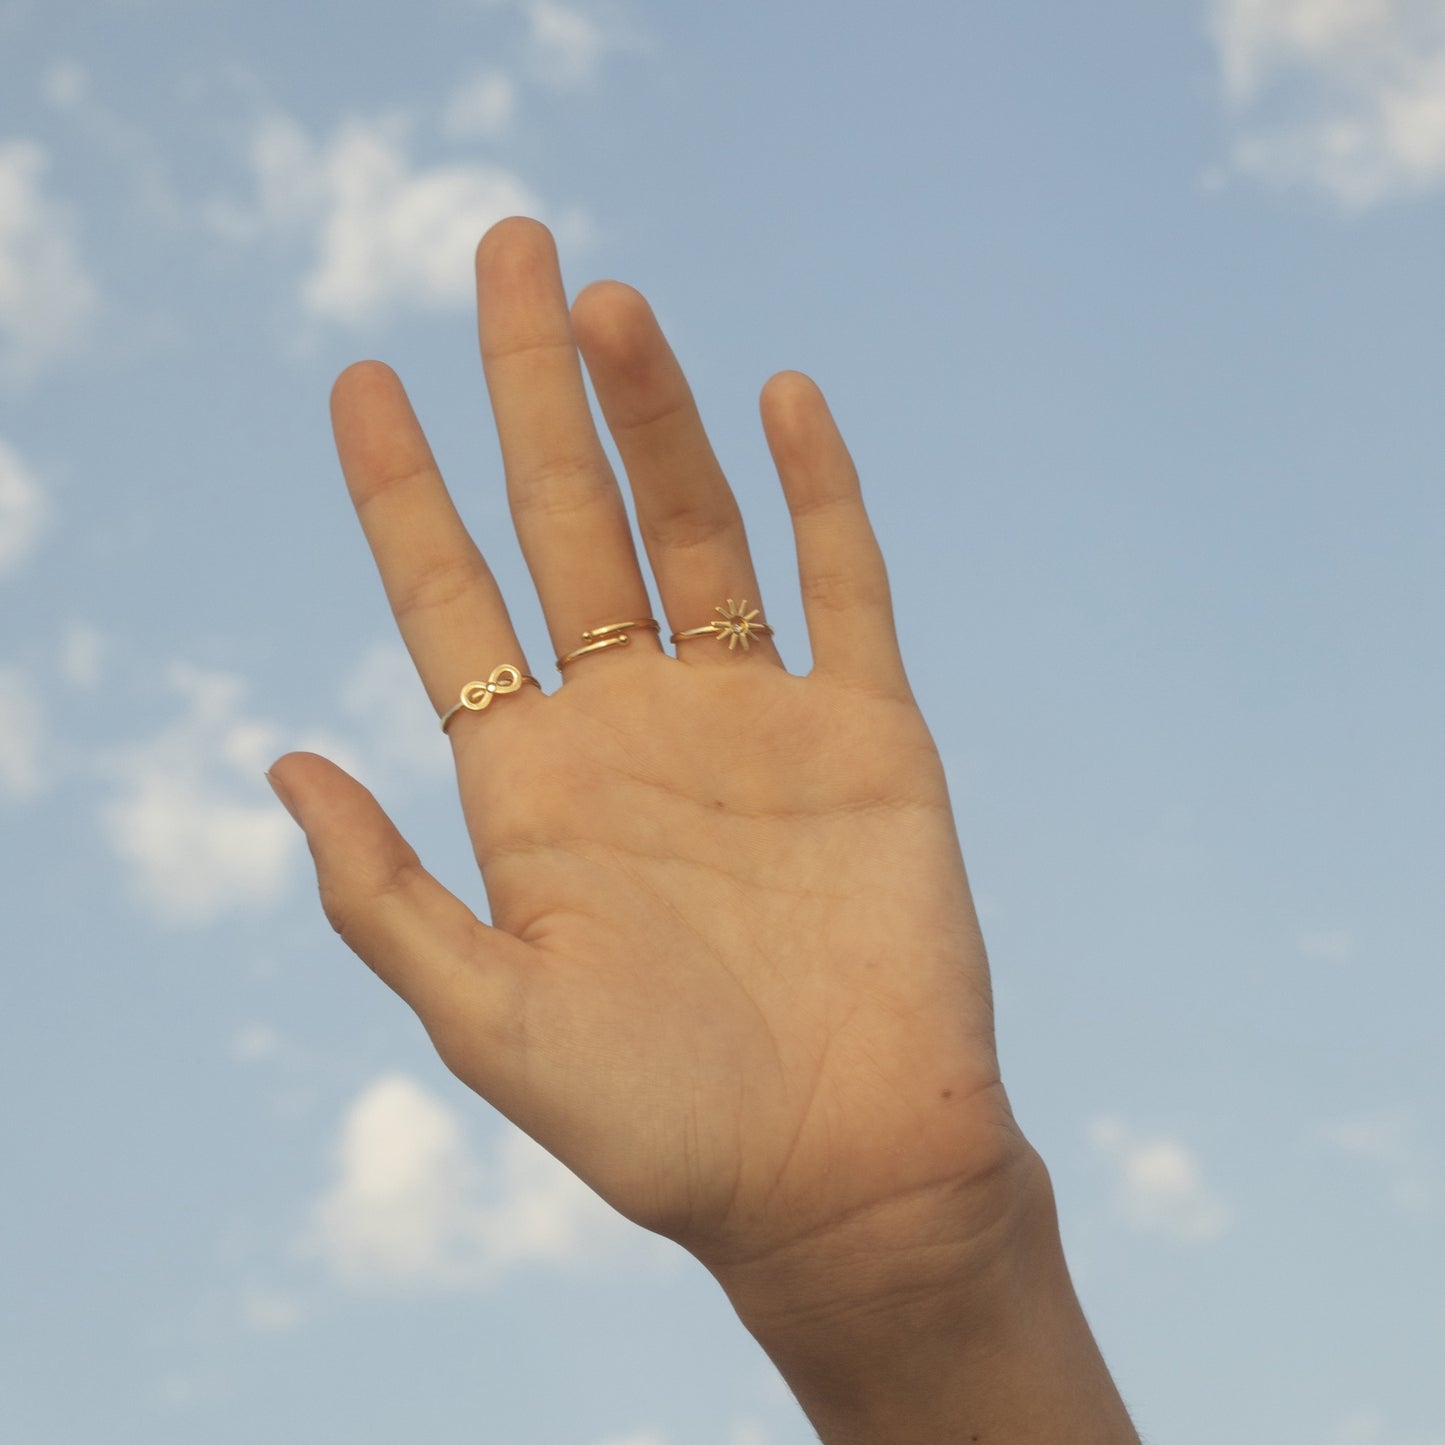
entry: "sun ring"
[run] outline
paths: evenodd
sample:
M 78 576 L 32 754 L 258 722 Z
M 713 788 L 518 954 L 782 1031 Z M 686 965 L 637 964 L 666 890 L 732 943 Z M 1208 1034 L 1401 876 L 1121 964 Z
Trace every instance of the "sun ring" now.
M 730 653 L 740 645 L 744 651 L 748 651 L 755 636 L 772 636 L 775 630 L 764 622 L 756 620 L 759 616 L 759 609 L 748 610 L 747 598 L 735 603 L 733 598 L 728 598 L 725 605 L 718 605 L 714 609 L 719 615 L 718 619 L 701 626 L 672 633 L 669 640 L 674 643 L 684 640 L 713 636 L 720 641 L 726 640 Z

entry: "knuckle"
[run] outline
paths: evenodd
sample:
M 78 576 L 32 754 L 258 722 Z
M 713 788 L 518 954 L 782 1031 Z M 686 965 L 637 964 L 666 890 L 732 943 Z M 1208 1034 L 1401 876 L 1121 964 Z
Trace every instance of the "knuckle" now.
M 383 471 L 374 476 L 366 478 L 357 488 L 356 505 L 359 514 L 363 515 L 378 504 L 399 493 L 404 493 L 420 484 L 439 484 L 440 478 L 434 466 L 427 464 L 393 471 Z
M 322 877 L 317 885 L 323 913 L 332 930 L 345 941 L 353 930 L 355 912 L 353 899 L 333 880 Z
M 853 520 L 859 507 L 859 498 L 855 492 L 821 484 L 813 487 L 796 489 L 788 498 L 789 511 L 795 521 L 829 522 L 835 519 L 844 524 Z
M 736 507 L 700 500 L 678 500 L 670 506 L 651 514 L 646 520 L 646 532 L 649 539 L 671 549 L 687 551 L 708 546 L 722 540 L 732 541 L 741 533 L 741 517 Z
M 463 556 L 435 558 L 420 566 L 413 576 L 398 586 L 395 598 L 395 610 L 399 617 L 417 615 L 446 609 L 472 591 L 483 579 L 483 571 L 475 558 Z
M 318 890 L 322 911 L 332 929 L 355 952 L 369 963 L 370 946 L 383 934 L 383 915 L 390 900 L 405 894 L 425 871 L 414 855 L 393 860 L 375 877 L 367 879 L 328 873 L 318 876 Z
M 683 391 L 654 386 L 648 390 L 653 393 L 661 391 L 661 397 L 653 395 L 631 399 L 631 405 L 623 406 L 614 403 L 614 414 L 609 417 L 609 427 L 614 437 L 645 435 L 649 433 L 674 431 L 689 419 L 693 410 L 690 395 Z
M 591 455 L 559 454 L 535 465 L 515 488 L 513 506 L 516 513 L 541 521 L 575 515 L 608 500 L 615 492 L 607 465 Z
M 830 612 L 840 612 L 874 604 L 879 600 L 865 579 L 861 578 L 856 571 L 848 568 L 824 565 L 811 567 L 800 576 L 800 593 L 805 607 Z

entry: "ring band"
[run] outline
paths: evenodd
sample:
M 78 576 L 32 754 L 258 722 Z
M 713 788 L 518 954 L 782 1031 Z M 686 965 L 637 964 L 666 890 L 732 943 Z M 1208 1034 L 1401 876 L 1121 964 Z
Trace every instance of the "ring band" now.
M 496 696 L 516 692 L 526 683 L 541 689 L 537 678 L 523 672 L 518 665 L 502 664 L 492 670 L 485 682 L 475 681 L 467 683 L 461 690 L 459 700 L 440 719 L 441 730 L 446 733 L 451 719 L 461 710 L 481 711 L 487 708 Z
M 584 645 L 556 658 L 556 666 L 560 673 L 566 664 L 586 654 L 630 644 L 632 630 L 650 630 L 660 634 L 660 623 L 651 617 L 610 623 L 581 633 Z
M 739 603 L 728 597 L 726 604 L 714 608 L 720 618 L 701 626 L 672 633 L 669 640 L 674 643 L 686 640 L 710 636 L 727 642 L 730 653 L 740 644 L 744 651 L 749 650 L 753 636 L 774 636 L 774 629 L 764 622 L 753 620 L 759 617 L 759 609 L 748 610 L 746 598 Z

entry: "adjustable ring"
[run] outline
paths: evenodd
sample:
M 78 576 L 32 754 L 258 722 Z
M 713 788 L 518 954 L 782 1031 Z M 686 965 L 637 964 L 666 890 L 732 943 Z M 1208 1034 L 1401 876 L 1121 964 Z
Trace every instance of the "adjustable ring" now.
M 583 655 L 629 644 L 631 640 L 630 632 L 636 630 L 650 630 L 660 634 L 660 624 L 656 619 L 646 618 L 611 623 L 582 632 L 583 645 L 556 659 L 556 666 L 560 673 L 566 664 Z
M 446 733 L 451 719 L 461 710 L 484 711 L 497 696 L 517 692 L 526 683 L 541 689 L 537 678 L 523 672 L 518 665 L 503 664 L 493 669 L 485 682 L 475 681 L 467 683 L 461 690 L 459 700 L 440 719 L 441 730 Z
M 748 651 L 755 636 L 772 636 L 775 630 L 765 622 L 753 620 L 759 617 L 759 609 L 747 610 L 747 598 L 738 603 L 729 597 L 724 605 L 715 606 L 714 610 L 719 613 L 719 619 L 701 626 L 672 633 L 669 640 L 674 643 L 690 639 L 712 636 L 720 641 L 726 639 L 730 653 L 740 645 L 744 651 Z

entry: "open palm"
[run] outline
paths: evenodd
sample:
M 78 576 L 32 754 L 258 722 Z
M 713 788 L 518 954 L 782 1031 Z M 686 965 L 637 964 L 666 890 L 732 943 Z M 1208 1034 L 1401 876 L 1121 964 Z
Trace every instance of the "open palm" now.
M 326 912 L 350 945 L 416 1009 L 448 1066 L 633 1220 L 678 1240 L 723 1278 L 847 1238 L 854 1253 L 891 1211 L 928 1211 L 964 1236 L 993 1230 L 1032 1154 L 1013 1125 L 998 1079 L 987 972 L 937 755 L 901 672 L 884 572 L 846 452 L 815 386 L 786 373 L 764 391 L 763 419 L 794 521 L 814 666 L 806 678 L 786 673 L 768 636 L 684 638 L 670 657 L 649 627 L 627 629 L 628 642 L 576 657 L 552 697 L 525 685 L 451 719 L 460 793 L 492 910 L 486 926 L 428 875 L 364 788 L 321 758 L 291 754 L 272 773 L 313 846 Z M 705 625 L 726 601 L 761 606 L 739 512 L 708 445 L 685 382 L 642 297 L 612 282 L 588 288 L 569 313 L 550 237 L 537 223 L 515 220 L 493 228 L 477 253 L 482 349 L 517 531 L 559 655 L 581 647 L 585 630 L 648 617 L 647 592 L 623 504 L 589 415 L 579 351 L 626 467 L 643 541 L 671 632 Z M 344 471 L 403 635 L 439 714 L 502 663 L 529 670 L 490 571 L 460 524 L 396 377 L 366 362 L 338 382 L 333 409 Z

